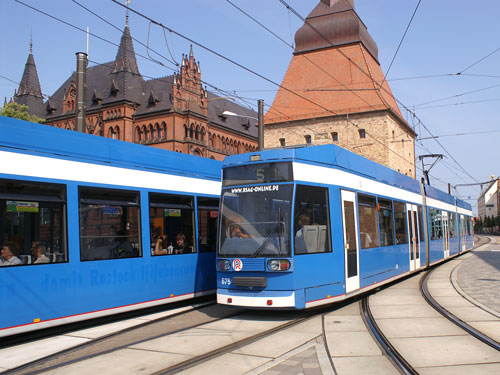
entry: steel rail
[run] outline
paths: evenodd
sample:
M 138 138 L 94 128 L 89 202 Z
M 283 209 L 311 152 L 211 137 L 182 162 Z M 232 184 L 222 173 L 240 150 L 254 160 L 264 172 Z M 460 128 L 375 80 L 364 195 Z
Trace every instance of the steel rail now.
M 490 337 L 479 331 L 474 328 L 467 323 L 452 314 L 438 303 L 430 294 L 427 285 L 428 279 L 431 274 L 434 270 L 430 270 L 423 276 L 420 282 L 420 286 L 421 292 L 426 301 L 438 312 L 445 317 L 450 321 L 474 337 L 493 348 L 500 351 L 500 343 L 496 341 Z
M 17 374 L 32 375 L 48 371 L 92 358 L 121 349 L 131 345 L 134 345 L 170 334 L 177 333 L 187 329 L 195 328 L 204 324 L 227 318 L 227 315 L 221 318 L 217 318 L 209 321 L 195 322 L 185 327 L 155 334 L 139 340 L 128 340 L 125 344 L 122 340 L 119 345 L 112 345 L 103 349 L 97 350 L 90 354 L 85 354 L 69 360 L 63 360 L 59 363 L 49 365 L 44 367 L 48 363 L 63 358 L 68 355 L 78 353 L 76 352 L 88 349 L 95 345 L 105 344 L 107 341 L 116 339 L 120 336 L 130 334 L 136 331 L 146 329 L 155 324 L 160 324 L 164 321 L 176 319 L 183 315 L 185 315 L 216 305 L 215 301 L 203 305 L 194 307 L 188 310 L 180 312 L 174 314 L 120 330 L 97 338 L 70 348 L 57 352 L 36 360 L 8 370 L 1 373 L 3 375 L 12 375 Z M 246 311 L 236 310 L 230 317 L 242 314 Z
M 375 339 L 396 368 L 404 375 L 418 375 L 418 373 L 404 358 L 392 345 L 382 332 L 376 323 L 370 309 L 368 300 L 369 296 L 363 298 L 360 302 L 363 320 Z

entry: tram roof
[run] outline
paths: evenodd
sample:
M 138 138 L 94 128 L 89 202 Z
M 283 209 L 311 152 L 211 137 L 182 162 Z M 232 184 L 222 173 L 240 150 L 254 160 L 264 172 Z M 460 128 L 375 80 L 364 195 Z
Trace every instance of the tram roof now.
M 220 180 L 220 173 L 222 162 L 209 159 L 127 142 L 78 132 L 6 117 L 0 116 L 0 149 L 37 155 L 107 165 L 111 164 L 115 166 L 161 172 L 166 172 L 203 178 Z
M 343 148 L 332 144 L 327 145 L 313 146 L 302 146 L 274 149 L 270 149 L 259 152 L 227 156 L 224 161 L 223 167 L 225 167 L 263 162 L 292 161 L 340 169 L 368 178 L 420 194 L 420 185 L 419 181 Z M 427 196 L 454 205 L 455 203 L 455 197 L 431 186 L 425 185 Z M 457 206 L 465 209 L 472 210 L 471 204 L 457 198 Z M 249 157 L 260 155 L 260 160 L 251 161 Z

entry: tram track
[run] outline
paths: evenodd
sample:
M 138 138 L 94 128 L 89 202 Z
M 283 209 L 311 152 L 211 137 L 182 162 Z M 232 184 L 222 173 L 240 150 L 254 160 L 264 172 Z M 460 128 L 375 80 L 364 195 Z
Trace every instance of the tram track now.
M 236 316 L 245 313 L 240 309 L 223 309 L 217 306 L 215 302 L 197 307 L 138 325 L 115 332 L 109 334 L 78 345 L 8 370 L 1 373 L 3 375 L 19 375 L 38 374 L 96 357 L 153 339 L 185 330 L 195 328 L 204 324 L 226 318 L 232 316 Z
M 432 273 L 436 270 L 434 269 L 426 271 L 426 272 L 420 281 L 420 289 L 423 297 L 433 308 L 443 316 L 475 338 L 495 349 L 500 351 L 500 343 L 496 341 L 487 335 L 473 327 L 458 317 L 451 313 L 444 307 L 442 306 L 434 299 L 429 291 L 428 285 L 428 281 Z M 492 243 L 496 244 L 498 242 L 493 241 L 491 237 L 488 237 L 488 242 L 481 245 L 486 245 Z M 452 283 L 451 277 L 452 273 L 450 271 L 450 282 Z M 478 309 L 482 309 L 481 307 L 476 305 Z
M 362 317 L 367 327 L 376 341 L 383 350 L 385 354 L 391 361 L 396 368 L 404 375 L 418 375 L 418 373 L 394 347 L 384 334 L 377 324 L 376 321 L 371 312 L 369 304 L 369 297 L 367 296 L 360 301 L 360 308 L 362 313 Z

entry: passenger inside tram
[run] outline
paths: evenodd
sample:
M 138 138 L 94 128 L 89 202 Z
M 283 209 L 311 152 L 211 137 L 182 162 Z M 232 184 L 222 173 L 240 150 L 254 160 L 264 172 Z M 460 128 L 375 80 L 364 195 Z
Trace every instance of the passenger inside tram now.
M 1 257 L 0 266 L 7 266 L 18 265 L 22 264 L 22 262 L 17 256 L 19 253 L 18 247 L 16 243 L 11 241 L 6 241 L 8 242 L 5 242 L 1 249 Z

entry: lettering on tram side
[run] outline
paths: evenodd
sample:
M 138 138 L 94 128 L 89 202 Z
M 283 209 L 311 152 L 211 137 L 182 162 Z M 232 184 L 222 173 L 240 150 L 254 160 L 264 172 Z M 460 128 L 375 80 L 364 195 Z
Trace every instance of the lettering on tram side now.
M 136 281 L 137 272 L 134 267 L 130 267 L 129 271 L 119 271 L 115 270 L 108 272 L 100 272 L 97 270 L 92 270 L 90 273 L 90 286 L 115 285 L 132 282 Z
M 43 290 L 54 291 L 62 291 L 66 289 L 71 289 L 82 288 L 84 283 L 84 278 L 81 272 L 72 271 L 71 275 L 63 277 L 56 277 L 50 276 L 47 272 L 41 282 L 41 286 Z
M 235 194 L 242 193 L 255 193 L 262 192 L 275 191 L 279 191 L 279 185 L 267 185 L 265 186 L 257 186 L 249 187 L 235 188 L 231 189 L 231 193 Z
M 231 285 L 231 278 L 221 278 L 221 284 L 224 285 Z

